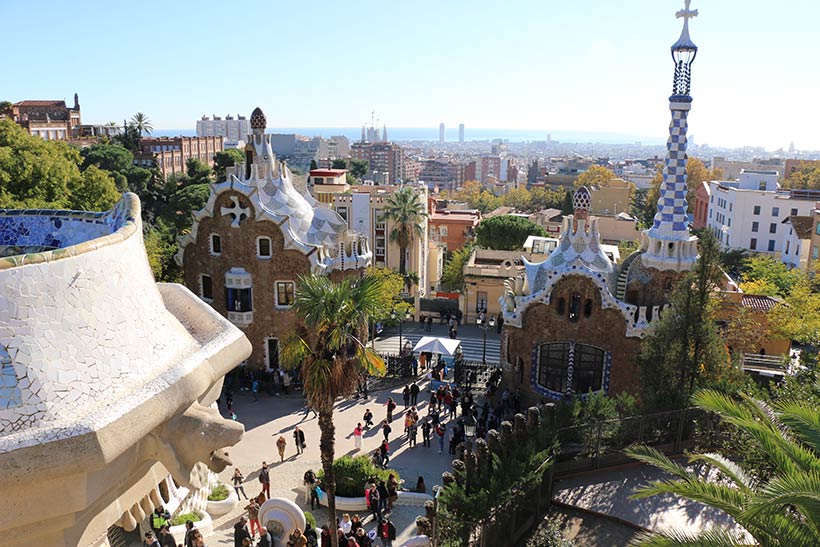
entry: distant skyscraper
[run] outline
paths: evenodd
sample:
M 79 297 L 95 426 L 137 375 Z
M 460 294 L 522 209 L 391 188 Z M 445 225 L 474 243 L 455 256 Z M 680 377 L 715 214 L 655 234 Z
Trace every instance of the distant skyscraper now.
M 460 124 L 459 125 L 459 143 L 463 143 L 464 141 L 464 124 L 462 123 Z
M 445 142 L 445 125 L 442 121 L 439 126 L 439 142 L 441 143 Z
M 388 142 L 388 139 L 386 125 L 384 125 L 383 128 L 382 141 L 384 142 Z
M 793 141 L 792 141 L 789 146 L 788 153 L 790 158 L 793 158 L 795 153 L 795 145 Z

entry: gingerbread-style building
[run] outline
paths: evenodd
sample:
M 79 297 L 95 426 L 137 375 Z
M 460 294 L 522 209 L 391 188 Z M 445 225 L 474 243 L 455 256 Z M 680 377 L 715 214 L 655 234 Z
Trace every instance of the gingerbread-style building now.
M 673 93 L 669 100 L 672 115 L 661 192 L 653 225 L 641 235 L 641 248 L 615 267 L 601 250 L 596 217 L 589 216 L 590 196 L 586 188 L 580 188 L 574 195 L 574 214 L 565 217 L 558 247 L 543 263 L 526 263 L 525 275 L 507 280 L 505 294 L 501 300 L 504 323 L 501 358 L 509 364 L 508 386 L 521 389 L 522 397 L 528 402 L 545 398 L 560 399 L 574 394 L 583 395 L 590 391 L 614 394 L 624 391 L 637 391 L 639 379 L 637 360 L 641 342 L 667 303 L 668 294 L 682 275 L 693 267 L 698 257 L 697 238 L 690 233 L 687 222 L 686 151 L 687 116 L 691 105 L 690 88 L 690 69 L 698 49 L 689 37 L 688 20 L 698 13 L 688 9 L 688 5 L 677 14 L 685 20 L 681 36 L 671 49 L 675 65 Z
M 366 237 L 349 231 L 345 220 L 334 211 L 293 187 L 293 178 L 285 163 L 278 161 L 271 147 L 270 135 L 265 134 L 266 119 L 262 111 L 257 107 L 250 117 L 251 132 L 245 149 L 246 161 L 226 170 L 226 180 L 211 185 L 211 192 L 206 206 L 195 214 L 192 230 L 181 240 L 177 261 L 184 267 L 185 285 L 243 331 L 251 342 L 253 350 L 248 362 L 252 367 L 274 369 L 279 368 L 279 353 L 281 345 L 298 324 L 291 307 L 299 277 L 312 272 L 337 277 L 358 272 L 370 265 L 372 256 Z

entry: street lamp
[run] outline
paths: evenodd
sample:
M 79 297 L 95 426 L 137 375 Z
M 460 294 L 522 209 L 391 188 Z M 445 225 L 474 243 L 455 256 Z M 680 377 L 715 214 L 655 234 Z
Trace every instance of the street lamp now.
M 465 436 L 467 441 L 472 445 L 472 442 L 476 435 L 476 430 L 477 422 L 475 418 L 471 413 L 463 420 L 464 430 Z
M 487 329 L 495 327 L 495 317 L 490 317 L 488 321 L 485 318 L 485 311 L 482 311 L 476 320 L 478 327 L 482 329 L 483 333 L 483 352 L 482 363 L 486 368 L 486 343 Z
M 402 326 L 403 320 L 410 320 L 411 316 L 409 310 L 405 312 L 404 317 L 397 316 L 396 311 L 392 309 L 390 316 L 392 320 L 396 320 L 398 318 L 400 340 L 399 355 L 402 355 L 403 345 L 402 330 Z

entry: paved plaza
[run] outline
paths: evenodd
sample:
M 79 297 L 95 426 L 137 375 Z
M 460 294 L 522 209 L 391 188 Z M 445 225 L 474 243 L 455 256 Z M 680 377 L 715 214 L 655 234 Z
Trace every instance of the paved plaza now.
M 318 473 L 321 468 L 318 420 L 311 414 L 305 415 L 304 399 L 299 395 L 285 395 L 278 397 L 259 396 L 259 401 L 255 403 L 252 395 L 242 392 L 235 396 L 234 410 L 246 429 L 245 437 L 229 451 L 233 463 L 241 469 L 246 478 L 245 489 L 249 496 L 258 494 L 262 488 L 257 478 L 263 459 L 271 466 L 271 496 L 292 499 L 304 510 L 311 509 L 304 495 L 303 476 L 308 468 Z M 395 388 L 371 392 L 367 400 L 341 400 L 337 402 L 334 415 L 336 430 L 336 457 L 356 454 L 352 432 L 357 423 L 361 421 L 365 408 L 370 408 L 377 424 L 386 417 L 386 401 L 391 395 L 398 405 L 394 413 L 390 440 L 391 458 L 389 467 L 396 470 L 405 481 L 408 488 L 414 487 L 418 477 L 423 475 L 429 494 L 434 484 L 440 484 L 442 472 L 450 470 L 452 457 L 446 452 L 440 455 L 434 439 L 431 449 L 422 445 L 420 432 L 418 446 L 410 449 L 402 437 L 404 414 L 401 393 L 404 384 L 396 384 Z M 424 513 L 423 507 L 396 505 L 390 516 L 396 527 L 398 545 L 415 533 L 415 519 Z M 233 525 L 242 513 L 245 504 L 244 499 L 232 512 L 214 520 L 214 534 L 208 539 L 208 545 L 233 545 Z M 361 454 L 369 454 L 377 448 L 383 436 L 377 427 L 364 433 Z M 307 448 L 304 453 L 297 456 L 292 436 L 295 425 L 305 432 Z M 284 435 L 288 442 L 284 462 L 280 463 L 275 443 L 279 435 Z M 419 412 L 421 417 L 426 416 L 429 397 L 427 390 L 419 394 Z M 319 526 L 327 522 L 327 511 L 323 509 L 313 512 Z M 229 468 L 219 475 L 224 483 L 230 485 L 233 468 Z M 367 531 L 374 527 L 370 515 L 365 520 Z M 361 511 L 360 516 L 364 517 L 367 511 Z

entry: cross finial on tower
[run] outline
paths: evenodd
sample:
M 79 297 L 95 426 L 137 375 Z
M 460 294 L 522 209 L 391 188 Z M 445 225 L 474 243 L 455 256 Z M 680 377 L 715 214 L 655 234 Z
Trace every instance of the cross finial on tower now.
M 679 10 L 676 14 L 676 18 L 684 18 L 685 23 L 691 18 L 698 16 L 698 10 L 690 10 L 691 0 L 685 0 L 685 6 L 683 10 Z

